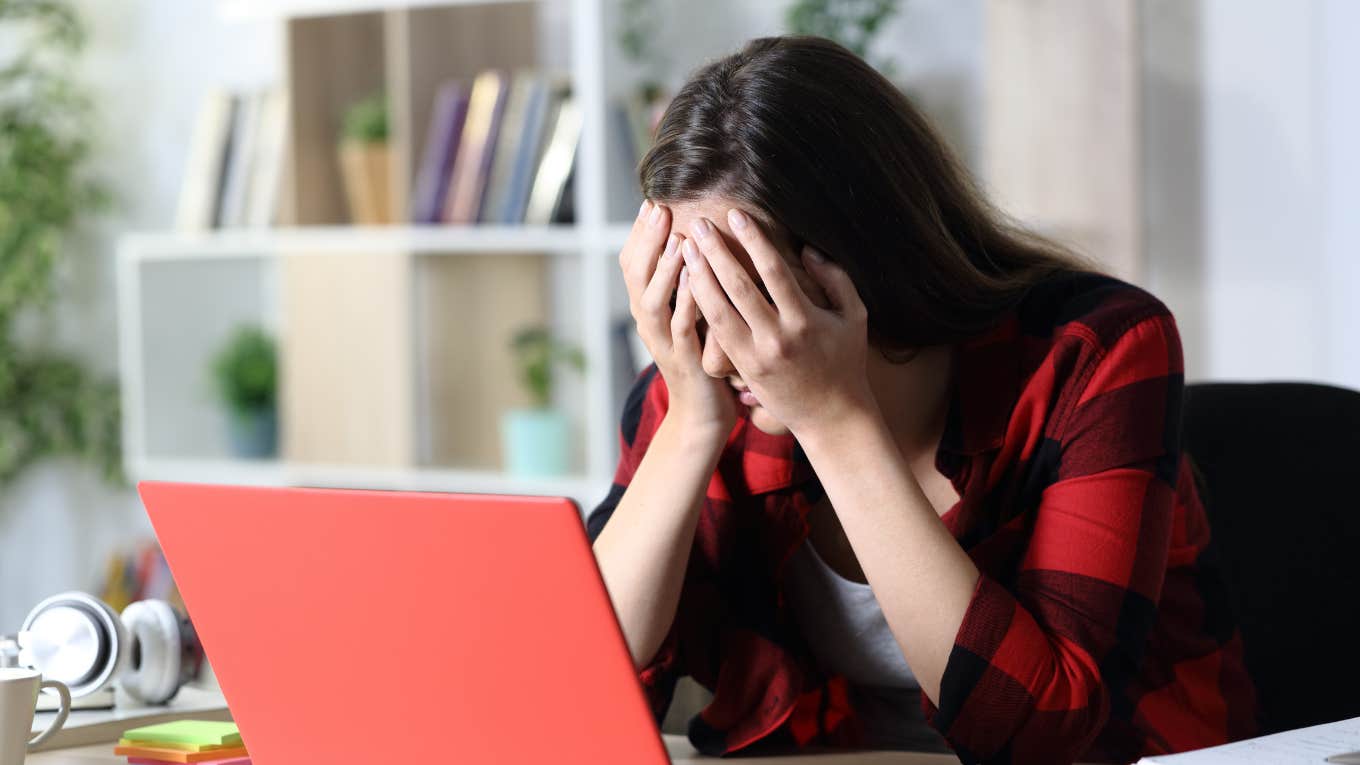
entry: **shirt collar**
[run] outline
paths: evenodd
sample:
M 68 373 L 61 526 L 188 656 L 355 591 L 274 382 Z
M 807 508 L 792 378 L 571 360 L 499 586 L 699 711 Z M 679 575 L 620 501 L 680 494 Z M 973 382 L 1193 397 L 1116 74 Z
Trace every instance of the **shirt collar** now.
M 1009 420 L 1018 399 L 1022 380 L 1021 353 L 1023 342 L 1017 314 L 1010 312 L 992 328 L 982 334 L 956 344 L 951 387 L 950 408 L 940 446 L 943 453 L 969 457 L 1001 447 Z

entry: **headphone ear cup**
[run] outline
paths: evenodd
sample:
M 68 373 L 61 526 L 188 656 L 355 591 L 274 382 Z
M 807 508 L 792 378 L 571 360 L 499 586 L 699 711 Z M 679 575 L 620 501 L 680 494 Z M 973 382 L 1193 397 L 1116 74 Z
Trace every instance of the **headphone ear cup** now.
M 37 668 L 48 679 L 56 679 L 67 684 L 74 698 L 93 694 L 110 685 L 128 662 L 130 638 L 116 612 L 101 600 L 83 592 L 68 591 L 47 598 L 32 609 L 24 621 L 18 637 L 20 665 Z
M 148 704 L 164 704 L 175 696 L 181 684 L 183 642 L 179 615 L 166 601 L 149 600 L 132 603 L 122 613 L 121 620 L 127 631 L 132 645 L 129 659 L 119 677 L 120 686 L 133 698 Z

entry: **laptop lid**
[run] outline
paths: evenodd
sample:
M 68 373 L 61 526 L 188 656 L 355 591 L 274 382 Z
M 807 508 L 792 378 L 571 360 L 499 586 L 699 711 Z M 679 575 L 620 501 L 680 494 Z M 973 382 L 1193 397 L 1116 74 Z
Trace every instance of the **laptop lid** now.
M 567 499 L 361 491 L 236 487 L 144 482 L 138 488 L 185 603 L 255 764 L 452 762 L 665 763 L 665 750 L 641 689 L 574 504 Z

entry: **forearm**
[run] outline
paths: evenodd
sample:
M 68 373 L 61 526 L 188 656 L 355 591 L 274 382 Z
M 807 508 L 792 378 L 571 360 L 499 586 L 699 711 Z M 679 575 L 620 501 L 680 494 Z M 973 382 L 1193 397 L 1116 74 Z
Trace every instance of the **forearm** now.
M 674 621 L 705 490 L 713 473 L 727 434 L 711 427 L 690 426 L 668 415 L 658 428 L 622 498 L 594 543 L 593 550 L 635 665 L 640 669 L 653 658 Z
M 869 413 L 839 419 L 835 427 L 798 435 L 799 439 L 822 484 L 889 625 L 924 693 L 938 702 L 940 683 L 959 627 L 968 608 L 980 572 L 947 529 L 915 478 L 881 417 Z

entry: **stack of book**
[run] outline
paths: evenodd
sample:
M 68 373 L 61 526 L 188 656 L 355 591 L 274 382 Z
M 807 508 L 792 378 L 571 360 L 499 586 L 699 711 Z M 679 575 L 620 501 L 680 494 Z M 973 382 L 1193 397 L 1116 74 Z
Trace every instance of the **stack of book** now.
M 573 221 L 571 180 L 581 128 L 581 114 L 564 81 L 538 72 L 489 70 L 478 75 L 470 84 L 452 79 L 438 88 L 411 199 L 411 218 L 414 223 L 491 224 L 535 224 L 564 223 Z
M 199 765 L 252 765 L 236 724 L 227 722 L 181 720 L 172 722 L 132 729 L 125 732 L 115 748 L 114 754 L 128 757 L 128 762 L 137 765 L 163 765 L 169 763 L 195 763 Z
M 176 227 L 185 230 L 242 227 L 263 227 L 275 224 L 285 157 L 288 113 L 285 95 L 277 90 L 242 93 L 214 90 L 204 99 L 192 136 L 177 209 Z

